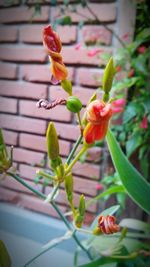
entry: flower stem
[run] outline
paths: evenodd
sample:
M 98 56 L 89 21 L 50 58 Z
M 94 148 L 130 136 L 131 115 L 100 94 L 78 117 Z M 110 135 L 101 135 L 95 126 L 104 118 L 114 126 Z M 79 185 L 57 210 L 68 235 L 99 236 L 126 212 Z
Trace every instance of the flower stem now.
M 81 142 L 82 138 L 82 136 L 80 135 L 73 147 L 73 148 L 68 157 L 66 163 L 69 165 L 71 161 L 72 157 L 73 157 L 76 150 Z
M 36 172 L 39 176 L 40 175 L 47 178 L 51 180 L 56 180 L 57 177 L 55 176 L 53 176 L 41 170 L 39 170 Z
M 67 175 L 71 170 L 72 168 L 81 156 L 83 153 L 84 155 L 84 153 L 87 149 L 86 145 L 85 147 L 84 145 L 82 148 L 76 156 L 72 161 L 66 170 L 65 174 Z

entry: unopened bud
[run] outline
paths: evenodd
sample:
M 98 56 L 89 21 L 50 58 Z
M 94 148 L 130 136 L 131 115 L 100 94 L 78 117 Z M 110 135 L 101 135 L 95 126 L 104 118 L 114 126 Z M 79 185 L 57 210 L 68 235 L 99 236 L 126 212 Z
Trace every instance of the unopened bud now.
M 80 100 L 75 96 L 71 96 L 69 97 L 68 97 L 67 101 L 66 106 L 68 110 L 74 113 L 76 113 L 80 112 L 80 111 L 82 108 L 82 104 Z
M 54 160 L 58 158 L 59 154 L 59 144 L 56 130 L 54 124 L 51 122 L 50 122 L 47 129 L 46 136 L 47 141 L 48 155 L 50 160 Z

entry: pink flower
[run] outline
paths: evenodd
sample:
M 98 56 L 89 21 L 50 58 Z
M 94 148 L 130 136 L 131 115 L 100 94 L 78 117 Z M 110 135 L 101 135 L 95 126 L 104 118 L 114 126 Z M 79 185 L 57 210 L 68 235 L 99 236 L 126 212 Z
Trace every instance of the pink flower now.
M 148 127 L 148 121 L 146 116 L 145 114 L 141 122 L 140 127 L 140 128 L 145 129 L 149 128 Z
M 76 44 L 74 48 L 76 49 L 74 50 L 79 50 L 81 48 L 82 44 L 81 43 L 77 43 L 79 44 Z
M 121 112 L 123 112 L 124 108 L 126 102 L 125 99 L 121 98 L 123 99 L 119 99 L 115 100 L 112 104 L 113 106 L 113 110 L 112 108 L 113 111 L 113 114 Z
M 146 51 L 146 47 L 145 46 L 141 46 L 137 49 L 138 51 L 138 52 L 142 54 L 143 53 Z
M 118 106 L 116 107 L 120 106 L 124 106 L 126 102 L 125 99 L 121 98 L 122 99 L 118 99 L 113 102 L 113 104 L 115 107 Z
M 129 35 L 129 33 L 125 33 L 122 37 L 123 41 L 124 40 L 128 39 Z
M 99 53 L 104 52 L 102 51 L 104 50 L 95 48 L 87 52 L 87 54 L 89 57 L 93 57 Z
M 103 189 L 103 185 L 101 184 L 96 184 L 96 190 L 102 190 Z

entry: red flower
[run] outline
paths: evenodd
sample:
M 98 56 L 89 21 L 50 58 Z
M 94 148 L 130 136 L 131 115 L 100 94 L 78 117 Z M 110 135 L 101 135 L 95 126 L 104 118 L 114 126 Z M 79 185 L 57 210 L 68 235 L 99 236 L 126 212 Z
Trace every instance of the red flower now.
M 138 52 L 142 54 L 143 53 L 146 51 L 146 47 L 145 46 L 141 46 L 137 49 L 138 51 Z
M 120 72 L 122 69 L 121 65 L 117 65 L 119 66 L 116 66 L 116 72 Z
M 52 28 L 49 24 L 48 26 L 45 27 L 43 31 L 43 41 L 44 47 L 45 47 L 47 52 L 50 57 L 51 63 L 51 70 L 52 74 L 56 80 L 65 80 L 67 77 L 68 73 L 63 61 L 62 57 L 60 53 L 62 48 L 61 41 L 58 35 Z
M 141 122 L 140 127 L 140 128 L 145 129 L 149 128 L 148 127 L 148 120 L 146 116 L 145 114 Z
M 120 230 L 120 226 L 116 224 L 115 223 L 116 219 L 115 217 L 110 215 L 104 216 L 101 215 L 98 220 L 98 226 L 102 232 L 102 233 L 107 234 L 112 234 L 118 232 Z
M 102 190 L 104 188 L 102 184 L 96 184 L 96 190 Z
M 86 112 L 86 118 L 88 122 L 84 130 L 83 135 L 87 144 L 91 144 L 95 142 L 95 141 L 102 140 L 105 136 L 107 132 L 109 120 L 110 119 L 112 115 L 112 111 L 111 104 L 107 104 L 101 100 L 95 100 L 88 105 Z
M 131 68 L 128 74 L 128 78 L 129 78 L 133 77 L 135 72 L 133 68 Z

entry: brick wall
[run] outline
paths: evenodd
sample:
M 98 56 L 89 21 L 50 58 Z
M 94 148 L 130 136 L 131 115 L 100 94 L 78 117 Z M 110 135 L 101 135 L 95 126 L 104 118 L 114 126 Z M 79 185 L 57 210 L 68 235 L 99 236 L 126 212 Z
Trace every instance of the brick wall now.
M 37 168 L 41 166 L 41 162 L 44 158 L 45 162 L 44 167 L 48 167 L 45 139 L 45 133 L 49 121 L 54 120 L 57 129 L 60 141 L 60 150 L 61 156 L 65 159 L 79 134 L 74 115 L 69 113 L 64 106 L 60 106 L 53 110 L 47 111 L 37 109 L 35 105 L 38 99 L 43 98 L 52 100 L 60 96 L 66 95 L 59 86 L 54 86 L 50 84 L 50 76 L 48 59 L 42 44 L 42 30 L 44 26 L 51 22 L 58 13 L 60 6 L 55 7 L 51 6 L 50 1 L 46 1 L 41 10 L 41 14 L 33 17 L 32 22 L 30 21 L 34 11 L 33 6 L 20 5 L 15 2 L 14 6 L 8 7 L 4 6 L 4 1 L 0 1 L 0 19 L 1 23 L 0 30 L 0 40 L 1 44 L 0 51 L 0 91 L 1 95 L 0 102 L 0 125 L 3 129 L 6 145 L 14 145 L 14 164 L 23 179 L 27 180 L 31 184 L 35 186 L 33 181 Z M 86 25 L 79 29 L 78 23 L 82 18 L 76 14 L 72 15 L 73 22 L 73 26 L 59 26 L 58 29 L 63 45 L 63 53 L 64 59 L 69 71 L 69 76 L 73 83 L 75 95 L 79 96 L 84 106 L 98 84 L 97 77 L 100 85 L 104 66 L 106 62 L 99 56 L 90 57 L 87 55 L 90 48 L 83 46 L 78 50 L 75 49 L 77 43 L 90 42 L 93 37 L 95 32 L 99 38 L 100 44 L 99 48 L 104 52 L 112 53 L 116 41 L 114 37 L 104 26 L 92 25 Z M 88 200 L 97 194 L 96 189 L 96 185 L 101 176 L 104 169 L 102 157 L 103 151 L 97 148 L 91 148 L 85 164 L 78 163 L 73 170 L 75 181 L 75 202 L 78 203 L 79 194 L 83 192 Z M 26 189 L 11 178 L 7 177 L 1 184 L 0 191 L 0 199 L 3 201 L 8 201 L 17 205 L 54 216 L 56 215 L 53 209 L 38 199 Z M 90 6 L 100 20 L 113 29 L 117 29 L 119 16 L 123 19 L 120 13 L 117 17 L 118 7 L 118 1 L 91 1 Z M 62 186 L 59 196 L 57 200 L 62 210 L 66 211 L 68 208 L 64 191 Z M 88 209 L 87 221 L 90 221 L 98 208 L 95 204 Z M 51 192 L 49 187 L 45 188 L 42 183 L 37 187 L 45 193 Z M 88 10 L 79 7 L 78 12 L 84 14 L 84 16 L 90 16 Z M 35 1 L 30 1 L 31 4 Z

